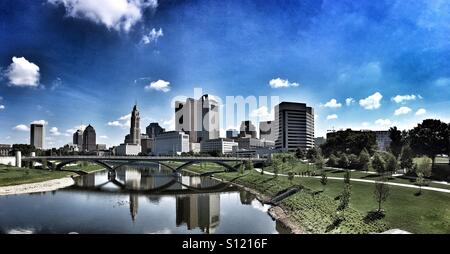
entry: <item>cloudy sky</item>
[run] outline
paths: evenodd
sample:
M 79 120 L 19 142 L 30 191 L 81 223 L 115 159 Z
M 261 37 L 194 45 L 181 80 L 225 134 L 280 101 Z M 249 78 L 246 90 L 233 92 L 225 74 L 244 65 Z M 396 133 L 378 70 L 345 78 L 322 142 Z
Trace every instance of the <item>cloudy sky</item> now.
M 129 113 L 136 100 L 141 111 L 142 127 L 156 120 L 168 129 L 173 128 L 173 110 L 171 102 L 175 96 L 194 96 L 194 87 L 224 99 L 228 96 L 278 96 L 283 101 L 305 102 L 316 109 L 316 136 L 324 136 L 327 130 L 343 128 L 386 129 L 393 125 L 408 129 L 424 118 L 438 118 L 449 122 L 450 91 L 450 2 L 442 0 L 337 1 L 321 0 L 291 0 L 267 1 L 231 0 L 226 1 L 196 0 L 189 1 L 175 0 L 3 0 L 0 4 L 0 143 L 29 143 L 29 123 L 37 121 L 46 123 L 47 146 L 58 146 L 71 142 L 71 134 L 80 125 L 92 124 L 97 131 L 98 143 L 117 145 L 128 131 Z M 260 103 L 256 109 L 249 110 L 248 115 L 264 120 L 271 117 L 271 105 Z M 242 117 L 231 123 L 223 115 L 222 128 L 234 126 Z

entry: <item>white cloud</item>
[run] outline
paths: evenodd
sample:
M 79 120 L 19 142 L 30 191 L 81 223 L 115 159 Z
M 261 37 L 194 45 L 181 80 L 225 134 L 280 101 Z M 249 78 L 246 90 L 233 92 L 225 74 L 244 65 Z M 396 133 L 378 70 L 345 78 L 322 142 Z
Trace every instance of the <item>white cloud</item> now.
M 49 123 L 47 121 L 43 120 L 36 120 L 30 123 L 33 124 L 37 124 L 46 125 Z
M 259 108 L 254 110 L 250 113 L 250 117 L 254 118 L 258 118 L 261 121 L 266 121 L 274 119 L 274 111 L 269 112 L 269 110 L 267 106 L 262 106 Z
M 281 88 L 294 87 L 298 87 L 299 85 L 298 83 L 294 82 L 288 82 L 290 81 L 286 79 L 286 80 L 280 78 L 276 78 L 269 81 L 269 84 L 271 88 Z
M 85 19 L 92 21 L 96 23 L 105 25 L 109 29 L 128 32 L 131 28 L 133 26 L 142 19 L 143 11 L 148 8 L 155 9 L 158 5 L 158 0 L 76 0 L 48 0 L 48 2 L 54 5 L 61 5 L 65 7 L 66 12 L 69 17 Z
M 324 107 L 335 108 L 339 108 L 343 105 L 341 103 L 337 103 L 337 100 L 335 99 L 331 99 L 331 100 L 327 102 L 324 106 Z
M 68 129 L 67 128 L 66 132 L 72 134 L 76 132 L 77 130 L 81 130 L 85 131 L 83 130 L 88 126 L 81 124 L 83 125 L 77 126 L 72 127 L 74 128 Z
M 51 135 L 56 136 L 60 136 L 61 134 L 58 129 L 57 127 L 52 127 L 49 131 Z
M 0 110 L 4 110 L 5 108 L 5 106 L 4 105 L 0 105 Z
M 100 136 L 101 139 L 108 139 L 108 136 L 104 135 Z
M 159 91 L 166 92 L 170 91 L 170 82 L 162 80 L 157 80 L 152 82 L 148 85 L 143 88 L 146 90 L 154 90 Z
M 28 126 L 27 126 L 23 124 L 20 124 L 16 126 L 12 129 L 14 130 L 21 131 L 29 131 L 29 130 Z
M 422 108 L 421 108 L 417 110 L 415 114 L 416 116 L 425 115 L 427 113 L 426 109 Z
M 352 105 L 355 101 L 353 98 L 349 97 L 348 99 L 347 97 L 345 101 L 347 106 L 348 106 Z
M 391 125 L 392 122 L 388 119 L 379 119 L 375 121 L 375 124 L 381 126 L 387 126 Z
M 397 115 L 408 114 L 410 111 L 411 113 L 411 108 L 407 107 L 403 107 L 405 106 L 401 107 L 395 110 L 394 115 L 399 116 Z
M 35 64 L 29 61 L 23 57 L 16 57 L 14 56 L 10 65 L 6 70 L 4 74 L 9 80 L 9 85 L 13 86 L 22 87 L 38 87 L 39 85 L 40 74 L 39 72 L 40 68 Z
M 126 120 L 131 119 L 131 113 L 128 114 L 123 116 L 118 119 L 119 120 Z
M 175 130 L 175 119 L 173 116 L 171 119 L 162 121 L 162 127 L 166 129 L 168 131 Z
M 143 35 L 142 40 L 141 38 L 141 43 L 146 44 L 152 43 L 153 42 L 157 42 L 158 38 L 163 36 L 164 35 L 161 27 L 159 30 L 157 30 L 154 28 L 147 34 Z
M 329 120 L 333 120 L 338 119 L 338 115 L 334 114 L 330 115 L 328 115 L 326 119 Z
M 364 108 L 368 110 L 371 110 L 380 108 L 381 104 L 380 102 L 383 97 L 379 92 L 377 92 L 368 97 L 359 101 L 359 104 Z
M 397 103 L 401 103 L 405 101 L 414 100 L 417 98 L 416 95 L 398 95 L 391 99 Z
M 116 127 L 120 127 L 125 129 L 130 127 L 131 125 L 131 113 L 120 117 L 119 119 L 112 121 L 108 122 L 107 125 L 110 126 Z

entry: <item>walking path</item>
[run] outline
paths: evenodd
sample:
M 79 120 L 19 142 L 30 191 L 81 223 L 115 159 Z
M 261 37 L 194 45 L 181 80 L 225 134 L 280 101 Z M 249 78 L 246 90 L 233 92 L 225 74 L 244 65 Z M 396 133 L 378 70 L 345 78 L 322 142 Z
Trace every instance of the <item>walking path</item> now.
M 385 182 L 385 184 L 395 186 L 396 186 L 419 189 L 420 187 L 415 185 L 398 183 L 389 182 Z M 445 193 L 450 193 L 450 189 L 446 189 L 431 187 L 424 186 L 423 185 L 422 190 L 427 190 Z M 350 181 L 358 182 L 373 183 L 377 183 L 374 180 L 358 179 L 351 178 Z M 294 175 L 294 177 L 313 178 L 319 179 L 322 177 L 318 176 L 308 176 Z M 337 180 L 344 180 L 344 178 L 338 177 L 327 177 L 328 179 Z M 275 175 L 274 173 L 265 171 L 264 170 L 263 174 L 270 175 Z M 258 172 L 261 173 L 261 169 L 257 168 L 254 169 Z M 285 176 L 287 177 L 289 175 L 283 174 L 278 174 L 278 176 Z

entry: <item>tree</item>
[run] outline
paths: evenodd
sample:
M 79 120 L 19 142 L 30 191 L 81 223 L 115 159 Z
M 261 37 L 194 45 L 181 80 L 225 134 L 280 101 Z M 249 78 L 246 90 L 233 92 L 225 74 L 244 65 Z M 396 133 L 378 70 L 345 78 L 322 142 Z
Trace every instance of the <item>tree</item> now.
M 350 184 L 350 180 L 351 176 L 350 170 L 346 170 L 344 174 L 344 183 L 346 184 Z
M 273 172 L 275 176 L 276 179 L 278 176 L 279 171 L 280 167 L 280 162 L 277 160 L 278 161 L 274 161 L 273 166 Z
M 340 199 L 340 203 L 338 209 L 339 210 L 345 210 L 348 206 L 350 201 L 351 191 L 351 186 L 350 184 L 346 184 L 345 183 L 343 192 L 341 194 Z
M 333 133 L 329 133 L 325 144 L 321 145 L 322 153 L 327 157 L 334 153 L 338 153 L 359 154 L 364 148 L 371 154 L 373 154 L 377 147 L 376 136 L 374 132 L 370 131 L 355 131 L 348 129 L 344 131 L 338 131 Z
M 303 149 L 300 147 L 298 147 L 295 152 L 295 156 L 299 159 L 303 159 L 305 157 L 305 153 Z
M 317 156 L 315 160 L 315 165 L 316 169 L 321 170 L 323 169 L 325 163 L 324 160 L 323 156 L 319 153 L 318 155 L 317 153 Z
M 344 153 L 343 152 L 340 156 L 339 160 L 338 164 L 339 162 L 339 167 L 343 168 L 345 169 L 349 167 L 350 163 L 350 162 L 347 155 Z
M 307 151 L 306 156 L 307 160 L 309 160 L 311 162 L 315 162 L 316 156 L 317 158 L 318 153 L 317 149 L 314 147 L 308 150 Z
M 250 170 L 248 171 L 253 170 L 253 165 L 251 161 L 249 160 L 248 159 L 245 163 L 245 170 Z
M 331 154 L 328 161 L 327 162 L 327 166 L 332 167 L 337 167 L 338 165 L 338 160 L 337 156 L 336 156 L 333 154 Z
M 325 187 L 327 183 L 328 179 L 327 180 L 327 175 L 324 169 L 323 171 L 322 169 L 320 182 L 323 186 L 323 190 L 325 190 Z
M 425 156 L 418 159 L 415 166 L 415 170 L 417 175 L 416 184 L 419 185 L 419 196 L 421 193 L 421 187 L 426 184 L 425 183 L 425 177 L 429 177 L 431 176 L 432 168 L 432 160 Z
M 400 157 L 400 165 L 401 169 L 405 169 L 409 171 L 413 169 L 413 154 L 411 149 L 409 145 L 405 145 L 402 147 L 402 151 Z
M 358 156 L 354 154 L 349 154 L 351 155 L 348 155 L 349 164 L 349 168 L 354 169 L 358 169 L 360 165 L 359 158 Z
M 396 158 L 393 154 L 389 153 L 386 153 L 386 157 L 385 161 L 386 161 L 385 171 L 392 175 L 394 173 L 395 173 L 398 168 L 398 162 Z
M 370 155 L 366 149 L 363 149 L 359 155 L 359 169 L 366 171 L 369 171 L 370 167 Z
M 432 168 L 434 167 L 435 157 L 439 154 L 444 154 L 448 153 L 450 140 L 449 139 L 448 125 L 440 120 L 426 119 L 420 124 L 416 127 L 409 131 L 410 146 L 414 153 L 421 155 L 426 155 L 432 159 Z
M 385 162 L 383 158 L 381 157 L 379 153 L 376 153 L 372 162 L 372 166 L 378 174 L 383 175 L 385 172 Z
M 382 180 L 383 181 L 379 181 L 375 182 L 375 185 L 374 196 L 376 200 L 378 205 L 378 209 L 377 212 L 380 213 L 382 212 L 381 207 L 382 202 L 386 201 L 389 195 L 389 186 Z
M 294 178 L 294 173 L 291 171 L 289 171 L 288 174 L 288 181 L 289 179 L 291 186 L 292 184 L 292 182 Z
M 403 144 L 402 133 L 401 131 L 396 128 L 398 127 L 391 127 L 389 130 L 389 136 L 391 140 L 390 146 L 390 150 L 397 159 L 399 155 L 400 155 Z

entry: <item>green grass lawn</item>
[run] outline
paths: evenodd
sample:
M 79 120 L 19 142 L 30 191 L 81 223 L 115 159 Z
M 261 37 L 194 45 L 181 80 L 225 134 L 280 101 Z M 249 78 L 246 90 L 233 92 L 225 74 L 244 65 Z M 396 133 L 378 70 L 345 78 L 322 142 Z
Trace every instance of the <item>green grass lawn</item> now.
M 386 217 L 382 220 L 392 228 L 398 228 L 415 233 L 450 233 L 450 194 L 423 190 L 420 196 L 414 195 L 419 191 L 415 189 L 393 186 L 389 186 L 390 191 L 390 195 L 382 207 L 386 210 Z M 369 183 L 352 182 L 352 194 L 350 204 L 355 209 L 364 214 L 376 208 L 377 206 L 373 197 L 374 185 Z M 342 191 L 343 185 L 343 181 L 329 180 L 325 188 L 324 194 L 334 198 Z M 301 178 L 300 182 L 313 189 L 320 190 L 323 188 L 318 179 L 306 178 Z
M 37 169 L 20 168 L 14 167 L 0 166 L 0 186 L 16 185 L 44 181 L 61 178 L 73 175 L 75 173 L 68 172 L 56 171 L 52 171 Z
M 76 165 L 67 166 L 63 167 L 63 170 L 79 170 L 89 173 L 97 171 L 104 169 L 104 167 L 100 165 L 93 163 L 81 164 L 83 163 L 79 163 Z
M 370 212 L 377 208 L 377 204 L 373 196 L 374 184 L 368 183 L 352 182 L 352 192 L 350 204 L 350 222 L 342 224 L 329 232 L 334 233 L 346 232 L 355 233 L 366 233 L 371 232 L 375 229 L 397 228 L 414 233 L 450 233 L 450 194 L 431 191 L 422 190 L 422 195 L 416 196 L 418 189 L 390 186 L 390 195 L 387 200 L 382 206 L 386 211 L 386 216 L 379 220 L 379 224 L 370 224 L 364 223 L 363 218 Z M 336 199 L 343 190 L 343 181 L 329 179 L 324 192 L 317 195 L 312 199 L 308 193 L 297 193 L 281 203 L 290 209 L 294 220 L 298 221 L 301 226 L 306 226 L 308 231 L 316 233 L 324 233 L 330 225 L 338 203 Z M 215 176 L 228 180 L 238 177 L 237 182 L 246 186 L 257 190 L 267 195 L 272 196 L 293 184 L 300 184 L 313 191 L 322 191 L 323 187 L 319 179 L 311 178 L 295 178 L 291 183 L 285 176 L 276 178 L 254 172 L 246 172 L 244 176 L 237 173 L 225 173 L 217 174 Z M 194 171 L 204 171 L 198 168 Z

